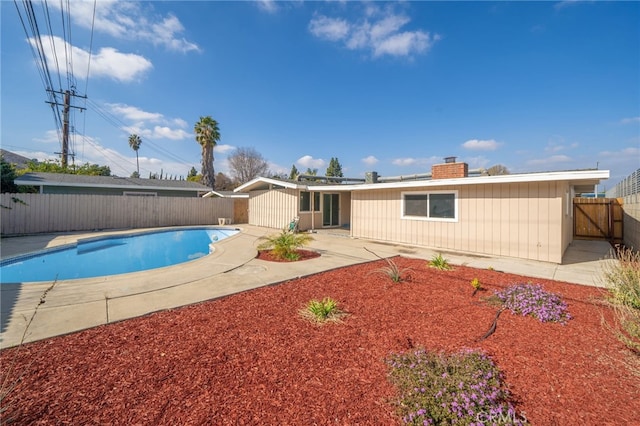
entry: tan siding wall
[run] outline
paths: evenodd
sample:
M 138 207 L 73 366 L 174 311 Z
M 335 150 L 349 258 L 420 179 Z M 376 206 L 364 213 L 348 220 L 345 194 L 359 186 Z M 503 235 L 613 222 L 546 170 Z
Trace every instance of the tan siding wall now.
M 272 189 L 274 190 L 251 191 L 249 199 L 249 224 L 264 227 L 282 229 L 288 226 L 293 217 L 298 216 L 298 191 L 293 189 Z
M 438 248 L 546 261 L 560 263 L 565 248 L 563 216 L 563 192 L 565 185 L 554 182 L 524 183 L 453 186 L 438 187 L 437 190 L 458 190 L 458 212 L 459 218 L 457 222 L 447 222 L 401 219 L 401 190 L 353 191 L 352 196 L 352 213 L 351 232 L 354 237 L 396 242 Z
M 56 232 L 81 231 L 103 229 L 138 228 L 173 226 L 218 224 L 218 217 L 233 217 L 234 200 L 217 198 L 153 197 L 140 197 L 64 194 L 1 194 L 2 214 L 1 227 L 3 236 L 24 234 Z M 15 203 L 14 198 L 23 201 Z

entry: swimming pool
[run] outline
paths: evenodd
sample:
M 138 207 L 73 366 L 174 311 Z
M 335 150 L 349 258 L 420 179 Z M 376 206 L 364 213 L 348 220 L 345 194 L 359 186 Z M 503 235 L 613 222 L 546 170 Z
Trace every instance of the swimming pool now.
M 200 258 L 212 252 L 214 243 L 238 233 L 237 229 L 206 228 L 200 227 L 162 230 L 142 233 L 102 237 L 80 240 L 75 244 L 37 252 L 0 261 L 0 283 L 36 282 L 87 278 L 136 272 L 179 264 Z

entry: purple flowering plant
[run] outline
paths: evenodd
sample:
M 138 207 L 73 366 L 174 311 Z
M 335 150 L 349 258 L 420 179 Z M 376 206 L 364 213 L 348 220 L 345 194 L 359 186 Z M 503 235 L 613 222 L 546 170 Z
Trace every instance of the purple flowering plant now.
M 556 322 L 564 324 L 572 318 L 567 309 L 567 305 L 560 296 L 549 292 L 543 289 L 541 285 L 533 284 L 516 284 L 494 294 L 505 308 L 509 309 L 512 313 L 524 316 L 532 316 L 543 322 Z
M 404 424 L 413 425 L 508 425 L 528 425 L 526 418 L 516 412 L 509 400 L 509 393 L 502 381 L 502 375 L 497 367 L 487 355 L 479 351 L 463 350 L 453 354 L 430 352 L 420 349 L 411 352 L 392 355 L 388 360 L 391 381 L 399 388 L 400 397 L 397 403 L 399 413 Z

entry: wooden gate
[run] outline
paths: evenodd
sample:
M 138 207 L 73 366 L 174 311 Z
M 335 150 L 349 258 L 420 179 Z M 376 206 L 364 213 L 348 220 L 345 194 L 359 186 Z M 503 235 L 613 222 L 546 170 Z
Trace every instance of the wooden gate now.
M 603 239 L 615 242 L 622 242 L 623 236 L 623 213 L 622 206 L 619 200 L 614 198 L 574 198 L 573 202 L 574 210 L 574 237 L 585 239 Z

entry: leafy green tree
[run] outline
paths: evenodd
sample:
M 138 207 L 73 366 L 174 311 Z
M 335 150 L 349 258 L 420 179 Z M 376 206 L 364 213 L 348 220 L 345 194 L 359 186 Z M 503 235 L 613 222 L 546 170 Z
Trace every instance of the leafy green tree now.
M 131 175 L 130 177 L 133 178 L 140 178 L 140 176 L 138 172 L 136 171 L 134 171 Z
M 18 188 L 14 181 L 16 179 L 17 175 L 14 165 L 9 163 L 5 160 L 3 156 L 0 156 L 1 183 L 0 188 L 0 192 L 5 193 L 18 193 Z
M 187 178 L 194 177 L 196 177 L 198 175 L 197 171 L 195 167 L 192 167 L 187 176 Z
M 139 177 L 139 164 L 138 151 L 141 145 L 142 141 L 140 137 L 136 134 L 131 134 L 128 139 L 129 145 L 135 152 L 136 153 L 136 157 L 137 173 Z
M 58 160 L 53 161 L 49 160 L 41 162 L 37 162 L 32 161 L 28 162 L 24 172 L 44 172 L 51 173 L 74 174 L 82 175 L 105 176 L 111 176 L 111 172 L 109 167 L 86 163 L 78 167 L 67 168 L 63 168 L 60 164 Z
M 58 160 L 46 160 L 41 162 L 31 161 L 28 162 L 26 168 L 24 169 L 25 173 L 28 172 L 36 172 L 59 173 L 72 173 L 72 170 L 66 169 L 61 166 Z
M 194 125 L 194 132 L 196 136 L 196 141 L 202 146 L 202 184 L 211 188 L 214 188 L 215 182 L 215 177 L 213 164 L 214 158 L 213 152 L 216 145 L 220 139 L 220 133 L 217 121 L 209 116 L 199 118 L 201 119 Z
M 318 169 L 315 169 L 307 168 L 307 171 L 305 173 L 306 175 L 315 176 L 317 175 Z
M 291 169 L 290 173 L 288 177 L 289 179 L 293 180 L 297 179 L 298 175 L 300 174 L 294 163 Z
M 336 156 L 336 158 L 332 157 L 330 161 L 329 165 L 326 171 L 326 176 L 339 177 L 343 177 L 343 174 L 341 165 Z
M 102 166 L 95 164 L 84 163 L 81 167 L 77 168 L 75 174 L 81 175 L 104 176 L 111 176 L 111 172 L 109 166 Z

